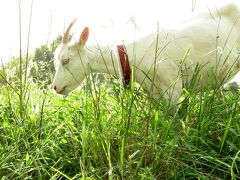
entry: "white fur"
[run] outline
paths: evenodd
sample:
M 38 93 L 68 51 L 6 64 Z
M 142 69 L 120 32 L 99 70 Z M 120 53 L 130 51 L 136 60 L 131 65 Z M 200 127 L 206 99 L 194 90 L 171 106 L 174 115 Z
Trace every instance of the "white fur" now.
M 160 29 L 158 34 L 152 34 L 137 41 L 131 44 L 126 45 L 127 52 L 129 57 L 130 65 L 134 70 L 136 82 L 142 85 L 144 89 L 148 91 L 151 96 L 156 99 L 163 96 L 173 104 L 177 103 L 182 93 L 183 84 L 189 82 L 196 72 L 196 66 L 199 65 L 200 69 L 199 78 L 194 86 L 195 89 L 202 88 L 208 84 L 211 72 L 215 75 L 214 83 L 220 85 L 226 83 L 228 79 L 238 72 L 240 67 L 239 53 L 240 33 L 240 24 L 238 17 L 240 14 L 237 8 L 232 3 L 223 8 L 219 11 L 212 14 L 206 14 L 190 21 L 175 29 Z M 79 86 L 86 76 L 92 72 L 106 73 L 119 77 L 121 73 L 114 71 L 118 68 L 118 56 L 113 50 L 108 47 L 90 46 L 82 46 L 78 43 L 72 45 L 68 44 L 62 44 L 57 48 L 55 58 L 56 73 L 54 81 L 54 88 L 58 94 L 66 95 Z M 63 62 L 69 59 L 68 63 L 63 66 Z

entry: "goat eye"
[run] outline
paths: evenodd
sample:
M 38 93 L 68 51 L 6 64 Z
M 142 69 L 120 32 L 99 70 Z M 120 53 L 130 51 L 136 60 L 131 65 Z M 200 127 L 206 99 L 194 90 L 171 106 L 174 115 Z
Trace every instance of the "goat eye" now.
M 62 62 L 63 66 L 64 65 L 68 64 L 70 59 L 64 59 Z

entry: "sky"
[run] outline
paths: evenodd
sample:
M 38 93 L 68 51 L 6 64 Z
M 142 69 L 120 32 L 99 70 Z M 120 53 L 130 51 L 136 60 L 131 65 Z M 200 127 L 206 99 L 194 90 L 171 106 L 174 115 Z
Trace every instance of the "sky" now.
M 65 29 L 74 18 L 78 19 L 73 29 L 74 37 L 78 37 L 85 26 L 89 27 L 91 32 L 89 40 L 93 42 L 97 40 L 99 44 L 115 44 L 121 42 L 128 42 L 157 30 L 157 22 L 160 26 L 164 26 L 182 21 L 189 18 L 195 14 L 208 11 L 208 7 L 220 7 L 231 0 L 0 0 L 0 20 L 1 24 L 0 35 L 0 60 L 5 62 L 13 56 L 19 56 L 20 46 L 20 36 L 23 55 L 26 51 L 28 46 L 31 54 L 35 48 L 47 43 L 51 43 L 58 35 L 62 35 Z M 21 37 L 20 34 L 20 18 L 21 20 Z

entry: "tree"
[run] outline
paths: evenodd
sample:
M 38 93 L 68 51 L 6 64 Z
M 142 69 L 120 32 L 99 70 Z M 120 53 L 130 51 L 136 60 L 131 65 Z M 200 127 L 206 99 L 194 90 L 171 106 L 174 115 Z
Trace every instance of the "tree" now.
M 2 85 L 11 83 L 12 84 L 19 85 L 20 79 L 20 72 L 23 72 L 22 73 L 22 81 L 23 81 L 30 78 L 35 83 L 42 87 L 46 87 L 50 84 L 52 83 L 52 78 L 55 71 L 54 64 L 54 53 L 57 47 L 61 42 L 63 37 L 59 36 L 48 46 L 47 44 L 43 45 L 38 48 L 36 48 L 33 54 L 28 56 L 27 60 L 26 57 L 22 57 L 22 67 L 21 71 L 20 71 L 19 60 L 20 62 L 20 57 L 12 57 L 7 64 L 3 65 L 0 69 L 0 82 Z
M 54 53 L 57 47 L 61 42 L 63 37 L 59 36 L 50 44 L 49 48 L 47 44 L 43 45 L 35 50 L 32 61 L 33 65 L 31 69 L 31 73 L 30 73 L 33 79 L 33 82 L 37 83 L 39 85 L 43 85 L 44 88 L 50 84 L 51 84 L 53 78 L 52 78 L 55 71 L 54 64 Z

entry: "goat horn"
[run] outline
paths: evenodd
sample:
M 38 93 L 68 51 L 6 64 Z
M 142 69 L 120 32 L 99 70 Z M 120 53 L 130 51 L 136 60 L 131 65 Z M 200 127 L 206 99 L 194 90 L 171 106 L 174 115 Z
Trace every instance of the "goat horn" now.
M 69 34 L 72 27 L 76 21 L 78 19 L 74 19 L 70 24 L 67 29 L 65 33 L 64 34 L 62 41 L 63 44 L 67 44 L 69 40 Z

